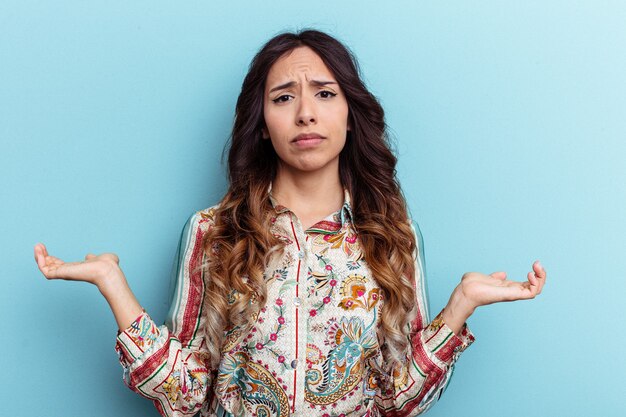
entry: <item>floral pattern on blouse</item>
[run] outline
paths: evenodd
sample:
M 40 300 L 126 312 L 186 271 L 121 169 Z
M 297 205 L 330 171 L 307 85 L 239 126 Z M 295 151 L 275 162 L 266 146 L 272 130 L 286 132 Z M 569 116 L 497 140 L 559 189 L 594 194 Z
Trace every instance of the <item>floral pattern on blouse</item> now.
M 414 256 L 416 264 L 416 301 L 418 315 L 411 324 L 411 354 L 404 365 L 395 371 L 390 382 L 381 370 L 382 358 L 377 332 L 385 299 L 363 256 L 352 220 L 349 192 L 345 191 L 343 208 L 305 230 L 292 212 L 272 199 L 270 187 L 270 196 L 275 212 L 271 232 L 287 244 L 284 252 L 272 258 L 265 272 L 268 291 L 267 303 L 254 318 L 254 326 L 245 334 L 238 328 L 226 329 L 219 369 L 209 369 L 204 327 L 205 285 L 210 278 L 199 268 L 205 255 L 202 249 L 202 236 L 211 227 L 215 207 L 195 213 L 186 224 L 182 234 L 173 301 L 165 325 L 158 327 L 145 311 L 128 328 L 118 334 L 116 346 L 124 372 L 125 383 L 133 390 L 153 401 L 162 416 L 192 416 L 199 411 L 201 416 L 234 416 L 281 417 L 295 415 L 329 417 L 362 416 L 415 416 L 425 411 L 440 397 L 450 380 L 454 364 L 463 350 L 475 340 L 466 325 L 458 337 L 443 321 L 441 313 L 429 324 L 426 297 L 421 234 L 415 229 L 418 247 Z M 238 294 L 234 290 L 229 296 L 229 302 L 234 302 Z

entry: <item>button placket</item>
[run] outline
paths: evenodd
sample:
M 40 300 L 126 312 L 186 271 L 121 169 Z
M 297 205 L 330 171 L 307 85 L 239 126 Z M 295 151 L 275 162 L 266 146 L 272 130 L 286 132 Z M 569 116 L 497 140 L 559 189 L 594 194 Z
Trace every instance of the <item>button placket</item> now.
M 291 412 L 297 414 L 302 407 L 302 402 L 304 398 L 304 382 L 305 374 L 301 368 L 302 360 L 306 355 L 306 343 L 307 323 L 303 305 L 303 294 L 304 286 L 300 285 L 307 281 L 301 277 L 306 277 L 307 263 L 306 243 L 306 233 L 304 233 L 300 222 L 292 212 L 292 223 L 294 238 L 297 249 L 296 257 L 297 255 L 298 270 L 296 282 L 292 295 L 292 301 L 295 313 L 296 339 L 297 343 L 296 348 L 296 355 L 292 359 L 288 366 L 294 371 L 294 382 L 293 393 L 294 397 L 291 403 Z

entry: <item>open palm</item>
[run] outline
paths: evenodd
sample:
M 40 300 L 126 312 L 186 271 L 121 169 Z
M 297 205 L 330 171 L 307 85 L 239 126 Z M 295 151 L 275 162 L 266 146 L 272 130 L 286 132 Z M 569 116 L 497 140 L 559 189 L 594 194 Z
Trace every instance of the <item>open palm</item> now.
M 476 272 L 470 272 L 465 274 L 462 279 L 461 288 L 464 297 L 472 304 L 476 306 L 486 305 L 499 302 L 513 301 L 527 299 L 531 299 L 540 294 L 546 280 L 546 272 L 538 261 L 532 265 L 533 271 L 529 272 L 527 276 L 527 281 L 520 282 L 508 280 L 506 272 L 495 272 L 489 275 Z
M 114 253 L 107 253 L 99 255 L 87 254 L 84 261 L 76 262 L 66 262 L 56 257 L 49 255 L 47 249 L 44 244 L 38 243 L 34 248 L 34 256 L 40 270 L 47 279 L 59 279 L 83 281 L 98 285 L 102 279 L 110 273 L 116 268 L 119 268 L 119 258 Z

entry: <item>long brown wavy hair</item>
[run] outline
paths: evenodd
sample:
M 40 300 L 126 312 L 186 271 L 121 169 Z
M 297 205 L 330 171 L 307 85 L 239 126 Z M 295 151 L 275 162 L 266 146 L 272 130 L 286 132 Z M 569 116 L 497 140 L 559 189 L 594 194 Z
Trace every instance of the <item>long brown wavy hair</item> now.
M 273 208 L 269 199 L 268 188 L 276 175 L 278 159 L 270 141 L 261 139 L 264 126 L 263 101 L 266 78 L 271 67 L 279 58 L 296 48 L 306 46 L 316 52 L 334 75 L 348 102 L 350 127 L 345 146 L 339 156 L 340 183 L 351 193 L 354 226 L 362 249 L 363 256 L 382 291 L 385 299 L 378 335 L 385 362 L 391 366 L 405 359 L 408 350 L 410 323 L 416 313 L 414 252 L 417 244 L 408 219 L 406 204 L 396 177 L 396 158 L 390 149 L 383 108 L 361 81 L 357 60 L 342 43 L 325 33 L 313 30 L 305 30 L 297 33 L 283 33 L 269 40 L 253 58 L 236 104 L 235 119 L 231 137 L 225 148 L 228 153 L 228 169 L 229 189 L 214 213 L 214 225 L 205 236 L 204 249 L 208 260 L 204 267 L 209 278 L 206 289 L 207 305 L 207 335 L 212 366 L 218 365 L 226 330 L 238 326 L 245 331 L 250 328 L 266 301 L 267 293 L 264 272 L 270 257 L 284 246 L 270 231 Z M 235 301 L 226 301 L 234 289 L 239 294 Z

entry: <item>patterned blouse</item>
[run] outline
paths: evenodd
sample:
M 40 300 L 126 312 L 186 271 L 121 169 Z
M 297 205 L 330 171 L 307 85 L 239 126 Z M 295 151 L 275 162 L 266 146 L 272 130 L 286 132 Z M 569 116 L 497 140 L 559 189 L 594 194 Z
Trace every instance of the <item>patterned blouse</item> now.
M 421 233 L 413 227 L 417 239 L 415 284 L 418 313 L 411 325 L 411 353 L 404 366 L 394 373 L 393 382 L 384 384 L 381 371 L 382 357 L 376 333 L 384 303 L 383 294 L 362 255 L 357 234 L 353 226 L 349 194 L 346 189 L 342 208 L 304 231 L 295 214 L 270 197 L 275 211 L 272 232 L 287 243 L 285 251 L 270 262 L 265 273 L 268 297 L 248 335 L 236 328 L 227 330 L 219 369 L 209 369 L 204 327 L 205 285 L 209 277 L 197 268 L 203 261 L 202 235 L 211 227 L 215 207 L 194 213 L 185 226 L 179 250 L 176 284 L 172 304 L 165 325 L 158 327 L 145 311 L 126 329 L 118 334 L 116 346 L 124 372 L 124 381 L 133 390 L 152 401 L 163 416 L 235 416 L 282 417 L 291 415 L 328 417 L 361 416 L 415 416 L 427 410 L 443 393 L 451 377 L 454 364 L 462 351 L 475 340 L 465 324 L 459 337 L 443 322 L 441 313 L 429 324 L 426 295 Z

